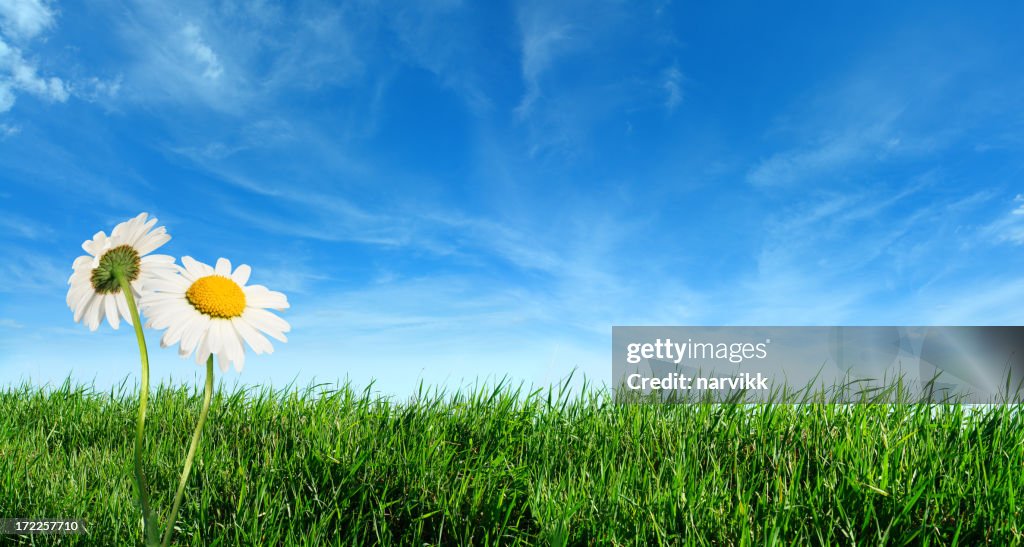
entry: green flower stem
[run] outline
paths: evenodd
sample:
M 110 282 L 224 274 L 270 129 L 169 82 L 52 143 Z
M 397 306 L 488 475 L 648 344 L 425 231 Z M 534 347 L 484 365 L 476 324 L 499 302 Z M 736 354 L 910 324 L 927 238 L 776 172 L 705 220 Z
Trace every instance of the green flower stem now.
M 145 538 L 148 545 L 156 545 L 158 535 L 151 511 L 147 483 L 143 469 L 141 456 L 144 430 L 149 391 L 149 371 L 148 352 L 139 314 L 131 287 L 123 272 L 115 269 L 114 274 L 126 299 L 131 316 L 139 348 L 142 371 L 141 376 L 140 399 L 134 450 L 134 467 L 136 483 L 138 488 L 143 517 Z
M 197 425 L 194 431 L 174 500 L 167 527 L 164 534 L 162 545 L 165 547 L 169 546 L 173 532 L 177 514 L 181 503 L 184 491 L 191 469 L 204 425 L 207 417 L 213 390 L 213 355 L 211 354 L 207 360 L 207 370 L 203 404 Z

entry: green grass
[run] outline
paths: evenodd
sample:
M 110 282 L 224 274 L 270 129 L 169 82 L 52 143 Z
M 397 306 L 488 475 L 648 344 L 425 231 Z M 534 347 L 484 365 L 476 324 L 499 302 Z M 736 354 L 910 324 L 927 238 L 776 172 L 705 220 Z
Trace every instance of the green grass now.
M 1010 545 L 1024 543 L 1024 417 L 1006 405 L 976 413 L 955 405 L 935 414 L 928 405 L 685 405 L 613 404 L 608 393 L 590 390 L 571 398 L 556 391 L 526 392 L 503 385 L 460 393 L 422 394 L 412 402 L 396 402 L 346 388 L 217 393 L 179 518 L 176 545 L 464 545 L 565 544 L 574 545 L 915 544 Z M 127 545 L 140 541 L 140 516 L 134 501 L 131 462 L 137 395 L 128 389 L 105 393 L 67 384 L 55 390 L 13 386 L 0 393 L 0 517 L 77 518 L 86 520 L 90 536 L 0 536 L 0 543 Z M 157 510 L 167 513 L 202 394 L 185 388 L 159 388 L 154 392 L 147 421 L 147 469 Z

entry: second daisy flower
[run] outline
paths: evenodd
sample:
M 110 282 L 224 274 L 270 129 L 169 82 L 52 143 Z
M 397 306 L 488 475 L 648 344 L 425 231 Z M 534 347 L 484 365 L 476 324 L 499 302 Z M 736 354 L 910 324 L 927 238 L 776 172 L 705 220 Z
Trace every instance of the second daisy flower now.
M 273 346 L 264 334 L 283 342 L 287 341 L 285 334 L 291 329 L 288 323 L 268 310 L 284 310 L 290 306 L 284 293 L 272 291 L 261 285 L 246 285 L 251 273 L 251 267 L 243 264 L 232 270 L 230 261 L 221 257 L 214 268 L 187 256 L 182 258 L 182 267 L 173 275 L 163 275 L 146 285 L 152 292 L 144 296 L 141 306 L 148 319 L 147 327 L 166 330 L 160 342 L 163 348 L 179 343 L 179 354 L 184 358 L 195 353 L 196 364 L 203 364 L 209 356 L 215 355 L 222 373 L 232 365 L 239 371 L 243 370 L 245 355 L 244 345 L 248 345 L 258 354 L 273 352 Z

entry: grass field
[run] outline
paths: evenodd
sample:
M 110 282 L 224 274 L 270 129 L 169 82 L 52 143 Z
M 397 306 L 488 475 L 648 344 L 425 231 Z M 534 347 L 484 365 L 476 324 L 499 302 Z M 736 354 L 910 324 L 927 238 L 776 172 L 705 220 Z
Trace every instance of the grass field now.
M 1014 545 L 1024 543 L 1024 417 L 1005 406 L 974 413 L 956 405 L 935 414 L 929 405 L 784 406 L 612 404 L 609 393 L 591 390 L 570 398 L 556 390 L 530 393 L 502 385 L 460 393 L 421 394 L 411 402 L 388 400 L 345 388 L 217 393 L 179 518 L 176 545 L 476 545 L 499 544 L 639 545 L 840 544 Z M 0 536 L 0 543 L 126 545 L 140 542 L 140 517 L 134 502 L 131 461 L 137 395 L 128 387 L 110 393 L 67 385 L 53 390 L 14 386 L 0 393 L 0 517 L 77 518 L 87 521 L 89 536 Z M 150 399 L 146 452 L 152 455 L 147 470 L 157 509 L 166 514 L 200 404 L 200 392 L 159 387 Z

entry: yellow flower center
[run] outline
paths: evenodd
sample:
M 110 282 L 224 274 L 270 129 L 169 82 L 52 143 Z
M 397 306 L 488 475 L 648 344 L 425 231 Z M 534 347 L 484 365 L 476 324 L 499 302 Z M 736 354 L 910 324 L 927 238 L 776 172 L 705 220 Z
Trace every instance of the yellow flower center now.
M 197 310 L 206 315 L 217 318 L 231 318 L 241 316 L 246 306 L 245 294 L 239 285 L 229 278 L 218 275 L 210 275 L 197 280 L 186 290 L 186 298 Z

